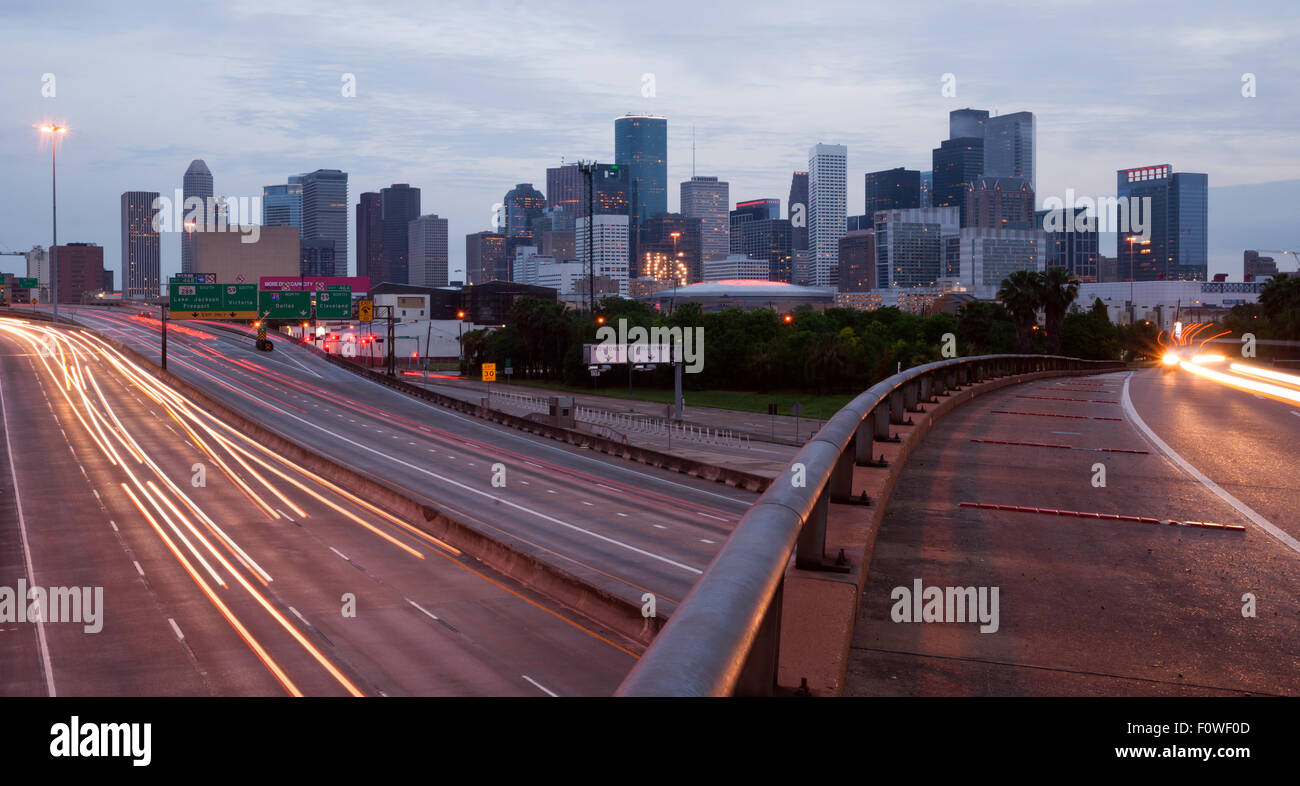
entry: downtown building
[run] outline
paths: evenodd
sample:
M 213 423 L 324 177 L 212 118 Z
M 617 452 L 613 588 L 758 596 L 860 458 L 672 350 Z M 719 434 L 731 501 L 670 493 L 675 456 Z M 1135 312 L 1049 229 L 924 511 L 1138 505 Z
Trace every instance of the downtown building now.
M 963 207 L 962 227 L 971 227 L 1007 229 L 1033 229 L 1035 206 L 1035 195 L 1027 179 L 1015 177 L 982 176 L 975 179 L 966 193 Z
M 878 211 L 875 216 L 874 239 L 876 260 L 875 289 L 936 287 L 940 279 L 959 277 L 961 268 L 960 245 L 960 209 L 955 206 Z
M 667 118 L 657 116 L 629 114 L 615 119 L 615 164 L 628 170 L 629 216 L 633 226 L 638 226 L 646 220 L 667 212 L 667 140 Z
M 93 243 L 69 243 L 59 245 L 56 249 L 58 265 L 58 292 L 59 302 L 65 304 L 81 304 L 84 294 L 100 291 L 104 284 L 103 247 Z
M 347 242 L 348 238 L 347 219 L 348 206 L 347 189 L 347 173 L 331 169 L 321 169 L 301 175 L 302 197 L 300 239 L 304 242 L 320 239 L 329 241 L 332 246 L 332 276 L 347 276 Z
M 478 285 L 493 281 L 509 281 L 511 276 L 510 259 L 506 254 L 506 236 L 502 233 L 487 230 L 466 235 L 466 276 L 468 285 Z
M 592 172 L 593 192 L 590 196 L 593 212 L 597 215 L 630 215 L 630 169 L 616 164 L 606 164 L 594 163 Z M 568 215 L 576 219 L 587 215 L 589 197 L 587 186 L 587 177 L 577 162 L 547 169 L 547 208 L 560 208 Z
M 298 175 L 289 176 L 286 184 L 263 186 L 262 222 L 263 226 L 288 226 L 301 227 L 302 201 L 302 177 Z
M 1046 268 L 1058 267 L 1066 269 L 1082 283 L 1094 283 L 1105 280 L 1100 264 L 1099 242 L 1100 236 L 1095 217 L 1090 216 L 1084 207 L 1078 206 L 1070 209 L 1046 210 L 1035 211 L 1034 226 L 1046 234 Z
M 123 293 L 125 298 L 157 298 L 160 293 L 160 235 L 153 222 L 156 212 L 154 206 L 160 197 L 159 192 L 147 191 L 127 191 L 120 196 L 121 228 L 121 261 L 124 283 Z
M 680 183 L 680 197 L 681 213 L 688 218 L 699 219 L 701 240 L 701 259 L 706 260 L 726 256 L 729 252 L 729 183 L 716 177 L 694 176 L 688 181 Z
M 882 210 L 911 209 L 930 205 L 921 201 L 921 171 L 899 167 L 894 169 L 865 173 L 864 178 L 865 214 L 868 225 L 859 227 L 859 230 L 870 229 L 875 213 Z
M 637 231 L 636 246 L 637 254 L 636 263 L 632 271 L 633 277 L 650 278 L 661 281 L 677 280 L 680 284 L 698 282 L 702 276 L 702 220 L 675 213 L 666 213 L 644 221 Z
M 408 284 L 429 287 L 443 287 L 448 285 L 449 261 L 448 220 L 433 214 L 418 217 L 408 223 L 408 236 L 407 240 L 408 260 Z
M 213 177 L 205 162 L 200 159 L 193 159 L 183 176 L 183 204 L 172 209 L 180 210 L 182 217 L 198 207 L 200 215 L 206 216 L 208 204 L 213 199 L 214 189 Z M 183 223 L 181 242 L 182 249 L 181 274 L 190 274 L 203 271 L 198 271 L 197 239 L 194 234 L 205 229 L 212 230 L 217 228 L 206 226 L 206 220 L 203 226 L 190 226 L 188 222 Z
M 1122 204 L 1132 198 L 1140 200 L 1150 199 L 1150 209 L 1142 215 L 1150 235 L 1146 240 L 1134 232 L 1120 232 L 1117 238 L 1118 272 L 1120 279 L 1129 281 L 1184 280 L 1205 281 L 1208 275 L 1208 176 L 1202 173 L 1175 173 L 1169 164 L 1160 164 L 1117 171 L 1117 195 Z M 1130 216 L 1130 229 L 1134 219 Z
M 256 243 L 243 243 L 244 234 L 230 232 L 196 232 L 196 248 L 202 261 L 203 273 L 212 275 L 216 284 L 258 284 L 262 276 L 287 277 L 316 274 L 302 272 L 301 263 L 302 247 L 297 226 L 262 226 Z M 324 244 L 331 265 L 333 260 L 333 245 L 327 241 L 315 241 Z
M 995 296 L 1003 280 L 1016 271 L 1025 270 L 1041 272 L 1046 269 L 1047 247 L 1047 233 L 1037 229 L 1000 229 L 981 227 L 965 227 L 960 230 L 960 255 L 958 283 L 961 289 L 982 298 L 991 298 Z
M 361 194 L 355 211 L 357 276 L 371 278 L 375 284 L 382 283 L 381 275 L 384 269 L 383 250 L 384 229 L 382 207 L 382 195 L 378 192 L 366 192 Z
M 629 216 L 599 215 L 594 217 L 584 217 L 577 220 L 575 227 L 577 256 L 580 263 L 591 266 L 592 276 L 606 276 L 618 284 L 620 296 L 627 297 L 629 278 Z
M 839 239 L 839 279 L 838 292 L 866 292 L 876 289 L 876 264 L 875 233 L 874 229 L 862 229 L 848 232 Z
M 794 273 L 794 230 L 791 220 L 779 218 L 780 210 L 779 199 L 769 198 L 737 203 L 736 209 L 730 212 L 730 254 L 766 261 L 768 268 L 765 280 L 780 282 L 793 283 Z
M 834 287 L 837 281 L 838 240 L 846 232 L 847 200 L 847 147 L 843 145 L 817 144 L 809 150 L 808 179 L 809 280 L 809 284 L 816 287 Z
M 409 267 L 410 261 L 409 244 L 409 224 L 420 217 L 420 189 L 401 182 L 380 190 L 383 234 L 382 264 L 378 272 L 371 270 L 370 275 L 376 283 L 383 282 L 420 284 L 410 279 Z

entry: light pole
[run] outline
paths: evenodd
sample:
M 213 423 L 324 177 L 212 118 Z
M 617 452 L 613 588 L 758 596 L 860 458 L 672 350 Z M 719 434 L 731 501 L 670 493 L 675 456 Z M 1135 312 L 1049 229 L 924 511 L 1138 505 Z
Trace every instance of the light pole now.
M 53 317 L 56 324 L 58 320 L 58 285 L 57 250 L 57 192 L 56 159 L 57 140 L 59 136 L 67 132 L 67 128 L 59 125 L 48 124 L 40 127 L 42 132 L 51 134 L 52 194 L 52 243 L 50 251 L 50 267 L 51 299 L 53 306 Z

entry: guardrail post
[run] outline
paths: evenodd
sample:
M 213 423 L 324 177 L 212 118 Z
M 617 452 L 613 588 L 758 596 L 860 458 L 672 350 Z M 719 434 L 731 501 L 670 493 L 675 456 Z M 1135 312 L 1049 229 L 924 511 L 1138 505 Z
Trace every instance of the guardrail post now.
M 863 466 L 868 465 L 872 462 L 873 432 L 875 425 L 875 414 L 874 409 L 859 423 L 855 433 L 854 443 L 856 464 Z
M 831 502 L 845 503 L 853 501 L 853 491 L 852 487 L 853 473 L 857 456 L 856 435 L 851 442 L 839 456 L 832 470 L 829 485 Z
M 918 396 L 920 385 L 918 380 L 911 380 L 903 384 L 904 406 L 907 411 L 918 411 Z
M 872 422 L 873 440 L 880 442 L 892 442 L 897 440 L 891 437 L 889 429 L 891 422 L 891 407 L 882 402 L 873 408 L 869 418 Z
M 889 401 L 890 423 L 898 425 L 904 425 L 906 421 L 904 417 L 904 398 L 902 390 L 896 389 L 889 394 Z
M 829 500 L 829 483 L 818 495 L 817 501 L 800 531 L 796 546 L 796 568 L 819 571 L 824 570 L 826 529 Z
M 782 579 L 764 616 L 736 683 L 733 696 L 760 696 L 767 697 L 773 695 L 777 683 L 781 619 L 784 579 Z
M 933 391 L 933 380 L 931 375 L 928 374 L 921 377 L 919 381 L 919 400 L 923 403 L 928 403 L 932 401 Z

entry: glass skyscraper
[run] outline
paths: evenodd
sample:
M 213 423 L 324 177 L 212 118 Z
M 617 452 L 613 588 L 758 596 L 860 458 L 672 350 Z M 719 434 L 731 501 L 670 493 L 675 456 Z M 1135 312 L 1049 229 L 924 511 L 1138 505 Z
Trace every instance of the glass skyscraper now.
M 1122 200 L 1150 198 L 1150 210 L 1141 216 L 1151 234 L 1146 240 L 1132 231 L 1120 232 L 1117 238 L 1118 275 L 1121 280 L 1145 281 L 1158 280 L 1206 280 L 1208 272 L 1208 176 L 1202 173 L 1173 173 L 1171 165 L 1161 164 L 1117 171 L 1117 196 Z M 1130 230 L 1134 229 L 1134 216 L 1130 215 Z
M 300 235 L 302 241 L 324 238 L 334 242 L 333 275 L 347 275 L 347 206 L 347 173 L 338 170 L 322 169 L 301 175 L 302 183 L 302 209 Z
M 124 283 L 124 295 L 129 298 L 157 297 L 160 293 L 160 232 L 152 225 L 156 212 L 154 205 L 160 196 L 158 192 L 144 191 L 127 191 L 120 197 L 121 217 L 121 261 Z
M 667 120 L 663 117 L 640 115 L 627 115 L 615 119 L 615 164 L 629 170 L 630 217 L 633 223 L 638 224 L 647 219 L 667 212 L 667 174 L 666 167 L 667 149 L 666 136 Z
M 833 144 L 817 144 L 810 149 L 808 170 L 809 214 L 809 283 L 814 286 L 835 286 L 837 281 L 838 241 L 846 232 L 847 202 L 847 146 Z
M 982 173 L 984 161 L 984 139 L 980 137 L 960 137 L 943 141 L 932 153 L 933 169 L 932 207 L 964 207 L 967 192 Z
M 264 226 L 301 226 L 302 194 L 302 176 L 289 176 L 287 184 L 264 186 L 263 193 L 262 222 Z
M 900 167 L 894 169 L 865 173 L 864 180 L 865 208 L 864 213 L 869 223 L 861 229 L 871 228 L 871 218 L 875 212 L 881 210 L 921 208 L 921 173 L 916 170 L 910 170 Z
M 183 177 L 183 206 L 174 206 L 174 210 L 179 210 L 182 218 L 196 206 L 189 204 L 192 197 L 201 200 L 199 207 L 199 215 L 206 217 L 208 200 L 212 199 L 214 191 L 213 177 L 206 163 L 200 159 L 193 159 Z M 195 228 L 183 227 L 182 238 L 182 253 L 181 272 L 185 274 L 200 272 L 195 269 L 197 261 L 197 240 L 192 231 L 200 231 L 205 228 L 200 226 Z M 204 223 L 205 219 L 200 217 L 199 224 Z

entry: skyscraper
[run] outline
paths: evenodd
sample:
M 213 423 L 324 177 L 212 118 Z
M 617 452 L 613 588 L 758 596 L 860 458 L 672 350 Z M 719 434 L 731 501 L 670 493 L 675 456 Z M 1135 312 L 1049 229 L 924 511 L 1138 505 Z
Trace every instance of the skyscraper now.
M 667 213 L 647 220 L 638 230 L 636 266 L 632 273 L 633 277 L 651 277 L 662 281 L 676 279 L 688 283 L 699 282 L 702 277 L 702 236 L 703 232 L 702 219 L 674 213 Z
M 305 241 L 320 238 L 331 240 L 334 244 L 334 275 L 347 275 L 347 173 L 331 169 L 321 169 L 300 176 L 302 180 L 302 221 L 300 239 Z
M 957 207 L 964 210 L 966 193 L 982 174 L 984 153 L 984 139 L 980 137 L 960 137 L 943 141 L 940 147 L 933 150 L 933 178 L 932 199 L 933 207 Z
M 790 219 L 779 218 L 779 199 L 770 198 L 737 203 L 736 209 L 730 212 L 730 252 L 735 255 L 742 255 L 750 259 L 767 261 L 767 271 L 764 279 L 792 283 L 794 275 L 793 242 L 794 233 Z
M 504 234 L 488 231 L 480 232 L 466 235 L 466 275 L 468 284 L 475 285 L 495 280 L 510 281 L 510 261 L 506 255 L 506 239 Z
M 629 271 L 629 219 L 625 216 L 600 215 L 593 217 L 585 217 L 577 220 L 575 228 L 578 261 L 589 265 L 593 276 L 607 276 L 618 284 L 620 295 L 626 297 L 628 293 Z M 590 227 L 592 246 L 588 248 L 589 221 L 594 221 L 594 225 Z
M 104 281 L 103 258 L 104 248 L 94 243 L 69 243 L 58 246 L 57 254 L 59 266 L 58 275 L 58 294 L 60 303 L 75 304 L 82 302 L 82 296 L 86 293 L 102 290 Z
M 533 237 L 532 230 L 532 221 L 541 215 L 547 206 L 546 197 L 530 183 L 519 183 L 504 196 L 504 232 L 508 238 L 515 238 L 531 241 Z
M 1071 210 L 1062 209 L 1058 211 L 1046 210 L 1035 211 L 1034 229 L 1044 230 L 1046 237 L 1046 268 L 1057 267 L 1066 269 L 1083 283 L 1095 283 L 1101 281 L 1099 266 L 1099 234 L 1095 218 L 1089 223 L 1086 208 L 1076 207 Z
M 383 232 L 382 273 L 378 281 L 404 284 L 409 282 L 408 224 L 420 216 L 420 190 L 402 182 L 380 190 L 383 220 Z
M 1208 271 L 1207 227 L 1208 219 L 1208 176 L 1202 173 L 1174 173 L 1170 165 L 1162 164 L 1117 171 L 1117 195 L 1122 202 L 1150 197 L 1150 210 L 1135 218 L 1130 211 L 1128 232 L 1121 231 L 1117 239 L 1118 275 L 1123 280 L 1206 280 Z M 1150 235 L 1145 241 L 1136 233 L 1138 218 L 1143 220 Z
M 700 219 L 701 245 L 701 260 L 725 256 L 729 253 L 729 183 L 716 177 L 694 176 L 688 181 L 680 183 L 680 195 L 681 211 L 684 216 Z
M 547 206 L 559 207 L 576 219 L 586 215 L 588 200 L 587 196 L 586 177 L 577 163 L 573 163 L 547 169 Z M 595 190 L 592 200 L 596 215 L 629 215 L 629 169 L 616 165 L 595 163 L 593 179 Z
M 984 138 L 985 134 L 985 129 L 989 116 L 989 111 L 965 108 L 950 111 L 949 120 L 949 139 L 956 139 L 966 137 Z
M 848 232 L 839 239 L 839 291 L 847 292 L 856 291 L 862 292 L 875 289 L 876 266 L 875 237 L 874 229 L 864 229 Z
M 900 167 L 893 169 L 866 173 L 864 177 L 865 208 L 864 212 L 868 225 L 861 229 L 871 228 L 872 217 L 877 210 L 921 208 L 921 173 L 916 170 L 910 170 Z
M 815 286 L 834 286 L 836 281 L 839 238 L 846 232 L 846 202 L 847 184 L 846 177 L 847 147 L 843 145 L 817 144 L 810 149 L 808 171 L 809 212 L 810 283 Z
M 1031 191 L 1035 190 L 1036 162 L 1036 128 L 1033 112 L 1022 111 L 988 118 L 984 126 L 984 166 L 981 174 L 985 176 L 1024 178 L 1028 183 Z
M 148 191 L 129 191 L 123 193 L 120 198 L 121 218 L 121 262 L 123 270 L 125 296 L 129 298 L 157 297 L 160 293 L 160 236 L 153 223 L 156 212 L 154 205 L 160 196 L 158 192 Z
M 198 207 L 200 216 L 206 216 L 208 202 L 213 196 L 213 177 L 205 162 L 200 159 L 193 159 L 183 177 L 183 204 L 180 208 L 183 217 Z M 181 273 L 186 274 L 202 271 L 195 271 L 197 240 L 193 236 L 193 231 L 201 231 L 206 228 L 200 218 L 200 226 L 191 228 L 188 223 L 183 227 Z M 197 204 L 190 201 L 197 198 Z
M 878 211 L 875 216 L 875 251 L 877 265 L 874 284 L 878 288 L 896 287 L 903 288 L 933 286 L 939 278 L 956 277 L 960 271 L 960 210 L 957 206 Z
M 407 283 L 423 286 L 446 286 L 448 282 L 448 220 L 433 214 L 418 217 L 410 222 L 408 227 L 409 279 Z
M 615 164 L 629 170 L 630 215 L 632 223 L 638 224 L 648 218 L 667 212 L 666 132 L 667 120 L 663 117 L 630 114 L 615 119 Z
M 1003 177 L 981 176 L 973 182 L 970 190 L 966 192 L 962 225 L 969 227 L 1010 229 L 1032 229 L 1036 196 L 1026 179 L 1015 177 Z
M 374 278 L 374 283 L 382 283 L 383 263 L 383 229 L 382 196 L 377 192 L 366 192 L 361 194 L 355 211 L 357 276 Z
M 292 226 L 301 227 L 302 195 L 302 176 L 288 176 L 288 183 L 264 186 L 263 191 L 262 224 L 266 226 Z
M 793 235 L 793 250 L 797 252 L 808 250 L 808 173 L 797 171 L 793 173 L 787 205 L 787 219 L 791 220 Z

